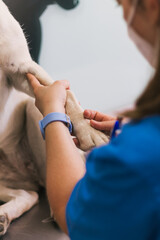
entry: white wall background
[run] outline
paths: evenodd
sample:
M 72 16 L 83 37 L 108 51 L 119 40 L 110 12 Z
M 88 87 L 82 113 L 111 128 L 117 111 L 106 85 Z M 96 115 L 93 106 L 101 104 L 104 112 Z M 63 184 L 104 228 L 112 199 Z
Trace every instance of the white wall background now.
M 41 19 L 43 28 L 43 42 L 40 61 L 42 66 L 49 72 L 54 79 L 66 79 L 70 80 L 72 89 L 84 108 L 96 109 L 105 112 L 110 112 L 127 106 L 133 103 L 136 98 L 140 93 L 146 84 L 151 74 L 151 69 L 143 57 L 138 52 L 133 44 L 128 38 L 126 25 L 122 17 L 122 12 L 121 8 L 117 7 L 114 0 L 81 0 L 79 5 L 75 10 L 66 11 L 55 5 L 49 6 Z

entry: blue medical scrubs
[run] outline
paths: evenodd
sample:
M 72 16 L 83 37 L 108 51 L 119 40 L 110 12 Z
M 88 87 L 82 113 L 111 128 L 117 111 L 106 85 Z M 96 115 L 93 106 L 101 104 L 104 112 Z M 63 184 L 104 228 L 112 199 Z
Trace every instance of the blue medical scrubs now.
M 95 149 L 88 155 L 86 166 L 87 170 L 85 176 L 78 182 L 73 191 L 67 205 L 66 212 L 66 216 L 68 229 L 71 240 L 155 240 L 160 240 L 160 115 L 155 115 L 144 119 L 135 123 L 131 122 L 123 126 L 122 132 L 107 145 Z

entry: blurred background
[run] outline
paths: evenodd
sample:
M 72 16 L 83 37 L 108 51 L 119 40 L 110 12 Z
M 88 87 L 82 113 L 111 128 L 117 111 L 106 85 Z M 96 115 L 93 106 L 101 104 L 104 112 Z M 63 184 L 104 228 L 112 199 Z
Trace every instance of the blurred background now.
M 73 10 L 65 11 L 57 5 L 49 5 L 41 17 L 42 29 L 43 34 L 42 43 L 42 47 L 40 57 L 40 63 L 50 74 L 55 79 L 68 79 L 71 83 L 71 88 L 75 93 L 83 108 L 89 108 L 99 110 L 108 113 L 123 109 L 133 104 L 136 98 L 140 93 L 150 78 L 152 70 L 144 58 L 140 54 L 130 40 L 127 34 L 127 28 L 123 18 L 122 9 L 116 5 L 116 1 L 112 0 L 80 0 L 79 5 Z

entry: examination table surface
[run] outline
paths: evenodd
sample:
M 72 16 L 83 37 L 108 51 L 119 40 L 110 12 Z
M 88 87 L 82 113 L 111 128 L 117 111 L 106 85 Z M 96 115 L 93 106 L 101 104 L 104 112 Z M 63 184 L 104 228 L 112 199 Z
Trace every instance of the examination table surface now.
M 26 213 L 16 220 L 12 222 L 7 232 L 4 236 L 0 238 L 0 240 L 69 240 L 69 238 L 63 233 L 59 230 L 53 222 L 46 223 L 42 223 L 42 219 L 43 220 L 49 217 L 50 213 L 49 208 L 47 201 L 47 200 L 44 188 L 40 192 L 40 199 L 39 204 L 33 207 L 30 211 Z

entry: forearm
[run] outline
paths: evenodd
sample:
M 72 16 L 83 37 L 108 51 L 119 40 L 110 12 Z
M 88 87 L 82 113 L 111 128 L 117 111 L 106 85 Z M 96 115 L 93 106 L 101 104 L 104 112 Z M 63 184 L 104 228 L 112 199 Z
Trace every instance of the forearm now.
M 55 122 L 48 125 L 45 132 L 46 138 L 46 144 L 47 166 L 47 192 L 50 205 L 58 223 L 63 231 L 67 232 L 66 222 L 65 215 L 66 206 L 70 196 L 76 184 L 83 176 L 85 172 L 85 167 L 83 162 L 77 149 L 74 144 L 67 128 L 63 123 L 59 122 Z
M 46 144 L 46 158 L 47 172 L 46 174 L 47 178 L 47 182 L 46 184 L 49 202 L 54 215 L 56 218 L 58 223 L 63 230 L 67 232 L 66 220 L 65 215 L 66 206 L 70 196 L 76 184 L 83 176 L 85 172 L 85 167 L 79 153 L 74 144 L 67 128 L 63 123 L 59 122 L 52 122 L 47 126 L 45 130 Z M 27 76 L 33 89 L 36 99 L 36 105 L 44 117 L 50 112 L 58 112 L 65 113 L 66 96 L 67 96 L 66 90 L 69 90 L 69 82 L 65 80 L 55 82 L 49 86 L 45 86 L 41 85 L 37 79 L 31 74 L 27 74 Z

